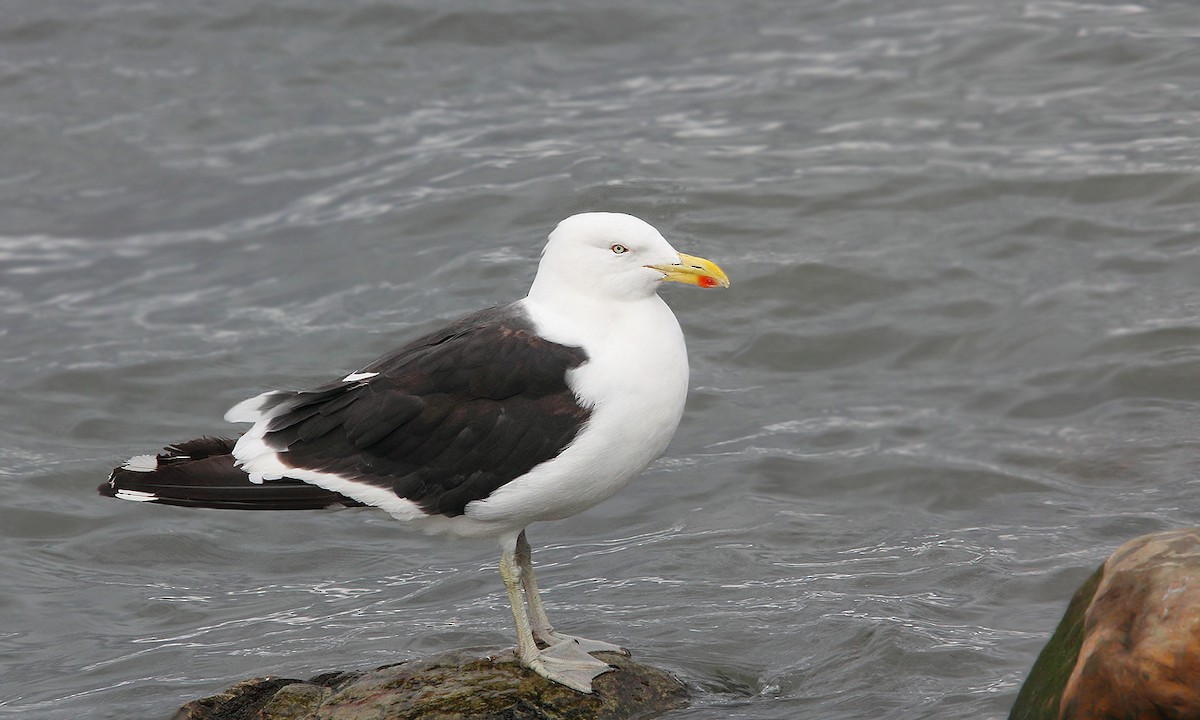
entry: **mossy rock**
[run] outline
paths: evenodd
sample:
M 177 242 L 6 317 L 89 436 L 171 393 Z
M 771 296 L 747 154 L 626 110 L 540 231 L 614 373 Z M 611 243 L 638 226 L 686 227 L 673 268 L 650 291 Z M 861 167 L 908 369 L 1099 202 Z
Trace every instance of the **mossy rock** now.
M 1200 528 L 1188 528 L 1142 536 L 1119 547 L 1076 593 L 1051 640 L 1042 651 L 1021 690 L 1010 715 L 1010 720 L 1144 720 L 1200 718 Z
M 687 704 L 685 687 L 669 673 L 614 653 L 597 653 L 597 657 L 617 668 L 594 679 L 594 692 L 588 696 L 549 681 L 519 665 L 509 654 L 497 657 L 480 657 L 472 651 L 457 651 L 422 660 L 386 666 L 367 672 L 328 673 L 308 680 L 261 678 L 243 681 L 214 696 L 190 702 L 179 709 L 173 720 L 454 720 L 470 718 L 484 720 L 583 720 L 649 719 Z

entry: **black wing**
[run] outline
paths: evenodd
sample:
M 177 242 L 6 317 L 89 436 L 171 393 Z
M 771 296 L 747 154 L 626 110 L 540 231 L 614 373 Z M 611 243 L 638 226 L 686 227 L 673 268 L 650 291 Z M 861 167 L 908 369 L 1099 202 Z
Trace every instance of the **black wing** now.
M 478 312 L 383 357 L 359 372 L 378 375 L 354 382 L 334 382 L 307 392 L 274 395 L 263 410 L 270 419 L 264 441 L 287 466 L 333 473 L 342 478 L 392 490 L 431 514 L 462 515 L 468 502 L 485 498 L 498 488 L 557 455 L 576 436 L 591 415 L 566 384 L 566 372 L 588 360 L 582 348 L 553 343 L 538 336 L 523 310 L 511 305 Z
M 359 507 L 362 503 L 321 488 L 291 479 L 272 480 L 259 484 L 252 483 L 245 472 L 235 467 L 232 451 L 235 441 L 229 438 L 203 437 L 167 447 L 155 459 L 155 467 L 136 470 L 124 466 L 113 469 L 109 479 L 97 489 L 103 495 L 116 498 L 121 493 L 137 493 L 143 501 L 191 507 L 262 510 L 287 510 L 314 509 L 340 505 Z

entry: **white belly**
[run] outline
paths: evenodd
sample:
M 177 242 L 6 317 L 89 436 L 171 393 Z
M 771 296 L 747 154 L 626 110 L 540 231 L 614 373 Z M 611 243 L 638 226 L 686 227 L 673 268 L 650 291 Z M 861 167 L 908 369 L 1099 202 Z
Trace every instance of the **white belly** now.
M 569 382 L 582 402 L 591 406 L 593 415 L 573 443 L 556 458 L 536 467 L 524 476 L 498 489 L 489 498 L 468 504 L 465 516 L 478 521 L 526 524 L 536 520 L 560 519 L 580 512 L 610 497 L 638 475 L 665 450 L 679 423 L 687 393 L 688 363 L 682 333 L 670 308 L 655 296 L 651 302 L 638 303 L 638 312 L 624 314 L 606 327 L 590 327 L 582 338 L 576 329 L 530 307 L 540 335 L 568 344 L 583 345 L 588 351 L 589 361 L 569 375 Z

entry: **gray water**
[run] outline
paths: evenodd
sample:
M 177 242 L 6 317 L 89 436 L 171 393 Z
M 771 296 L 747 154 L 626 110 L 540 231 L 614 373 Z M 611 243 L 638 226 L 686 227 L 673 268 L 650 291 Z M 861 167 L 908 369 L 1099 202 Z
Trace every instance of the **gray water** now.
M 492 545 L 423 537 L 372 511 L 260 514 L 180 509 L 103 500 L 93 491 L 116 463 L 169 442 L 232 431 L 220 418 L 237 401 L 271 387 L 302 387 L 342 375 L 440 321 L 524 294 L 543 239 L 561 217 L 590 208 L 628 212 L 652 221 L 679 249 L 719 261 L 734 280 L 729 292 L 664 288 L 688 335 L 693 371 L 689 410 L 666 456 L 616 498 L 578 517 L 530 528 L 549 611 L 564 630 L 619 642 L 692 685 L 697 701 L 671 718 L 1002 718 L 1075 587 L 1119 543 L 1143 533 L 1199 523 L 1200 421 L 1200 16 L 1191 2 L 1125 3 L 969 0 L 550 3 L 526 2 L 6 1 L 0 21 L 0 717 L 164 718 L 179 704 L 255 674 L 307 677 L 334 668 L 365 668 L 468 645 L 494 651 L 512 642 Z

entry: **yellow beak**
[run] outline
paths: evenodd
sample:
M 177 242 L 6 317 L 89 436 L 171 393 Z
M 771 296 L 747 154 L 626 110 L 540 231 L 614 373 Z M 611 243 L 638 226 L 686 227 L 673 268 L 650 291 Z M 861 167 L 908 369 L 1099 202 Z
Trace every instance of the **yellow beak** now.
M 730 283 L 726 273 L 716 264 L 706 259 L 679 253 L 680 264 L 663 264 L 646 266 L 664 274 L 663 282 L 678 282 L 694 285 L 705 288 L 719 287 L 728 288 Z

